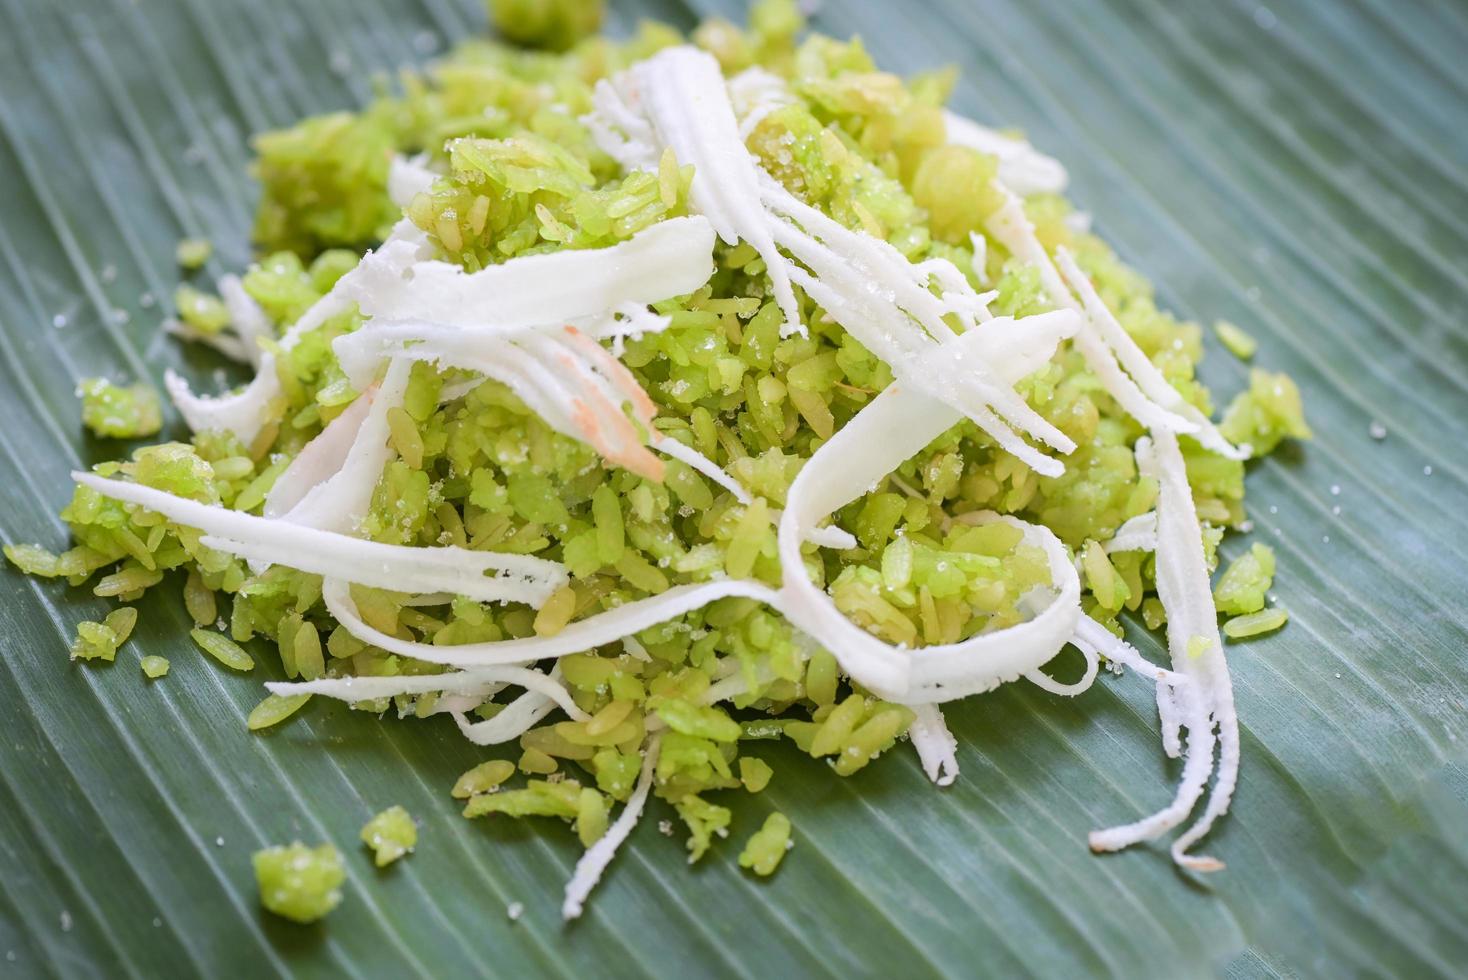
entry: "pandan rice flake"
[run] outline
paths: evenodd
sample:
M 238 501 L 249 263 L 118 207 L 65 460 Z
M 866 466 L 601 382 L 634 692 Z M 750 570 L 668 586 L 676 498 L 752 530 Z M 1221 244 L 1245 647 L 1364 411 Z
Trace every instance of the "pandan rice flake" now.
M 82 420 L 84 425 L 98 436 L 117 438 L 138 438 L 157 434 L 162 426 L 161 404 L 157 391 L 148 384 L 119 386 L 104 378 L 85 379 L 78 388 L 78 394 L 82 400 Z
M 413 851 L 419 838 L 417 824 L 403 807 L 395 805 L 377 814 L 364 825 L 359 837 L 365 845 L 374 852 L 374 861 L 377 867 L 385 867 Z
M 1229 768 L 1233 701 L 1225 683 L 1209 704 L 1177 693 L 1199 671 L 1221 667 L 1217 612 L 1232 637 L 1278 628 L 1284 613 L 1263 609 L 1274 555 L 1257 544 L 1210 586 L 1209 573 L 1223 530 L 1244 524 L 1243 457 L 1310 434 L 1294 383 L 1258 368 L 1215 427 L 1212 396 L 1197 378 L 1204 331 L 1157 308 L 1151 286 L 1069 213 L 1063 167 L 1026 144 L 945 112 L 950 76 L 883 73 L 859 42 L 807 35 L 793 2 L 761 0 L 747 30 L 712 20 L 691 35 L 649 24 L 622 42 L 595 36 L 599 4 L 495 2 L 490 6 L 512 46 L 473 39 L 354 110 L 256 137 L 258 261 L 216 293 L 185 285 L 175 298 L 186 333 L 260 366 L 250 386 L 214 400 L 169 386 L 197 433 L 83 474 L 64 513 L 77 545 L 59 556 L 29 544 L 4 549 L 18 567 L 129 601 L 180 569 L 196 644 L 227 668 L 252 670 L 251 639 L 267 640 L 289 678 L 249 715 L 250 729 L 281 723 L 317 693 L 402 719 L 446 715 L 474 743 L 504 749 L 451 787 L 468 817 L 550 817 L 568 823 L 588 850 L 566 895 L 572 917 L 652 795 L 672 806 L 687 828 L 690 861 L 730 834 L 729 790 L 763 791 L 772 769 L 744 750 L 751 741 L 781 737 L 848 777 L 910 739 L 936 782 L 957 776 L 955 744 L 935 703 L 1021 677 L 1068 696 L 1090 684 L 1100 657 L 1130 666 L 1159 685 L 1159 705 L 1192 732 L 1211 709 Z M 340 857 L 297 844 L 255 856 L 265 907 L 302 922 L 321 917 L 339 900 Z M 115 436 L 158 431 L 157 397 L 99 382 L 83 395 L 89 426 Z M 739 863 L 767 876 L 789 847 L 790 821 L 776 813 L 748 841 Z M 413 820 L 394 807 L 362 831 L 382 864 L 414 846 Z M 1176 672 L 1150 666 L 1118 638 L 1126 621 L 1168 628 Z M 1092 847 L 1109 850 L 1167 831 L 1187 815 L 1162 815 L 1092 836 Z M 74 655 L 111 660 L 126 633 L 115 623 L 83 623 Z M 1037 669 L 1069 641 L 1088 657 L 1084 681 L 1063 686 Z M 1204 817 L 1173 849 L 1185 867 L 1213 868 L 1185 850 L 1227 806 L 1230 775 Z M 462 299 L 433 308 L 483 311 L 452 325 L 410 315 L 433 295 Z M 1219 330 L 1240 357 L 1254 353 L 1241 330 Z M 178 261 L 191 269 L 209 254 L 189 241 Z
M 341 886 L 345 880 L 345 873 L 340 854 L 332 844 L 325 843 L 313 848 L 298 841 L 286 846 L 272 846 L 253 853 L 252 860 L 262 905 L 270 912 L 301 924 L 308 924 L 322 918 L 338 905 L 342 899 Z

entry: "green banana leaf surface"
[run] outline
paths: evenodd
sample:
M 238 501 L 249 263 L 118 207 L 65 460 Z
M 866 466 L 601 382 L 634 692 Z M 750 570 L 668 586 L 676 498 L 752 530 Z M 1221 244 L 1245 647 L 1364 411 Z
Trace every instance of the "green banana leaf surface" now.
M 558 899 L 581 848 L 558 823 L 461 819 L 447 788 L 482 756 L 444 719 L 400 723 L 318 702 L 280 728 L 252 736 L 243 727 L 274 657 L 248 676 L 229 674 L 193 649 L 177 587 L 148 595 L 138 631 L 110 667 L 67 663 L 75 623 L 106 612 L 88 590 L 0 572 L 0 974 L 24 976 L 1080 976 L 1438 976 L 1468 965 L 1468 714 L 1468 40 L 1468 7 L 1458 3 L 1099 0 L 1089 3 L 827 0 L 813 18 L 816 30 L 863 37 L 881 65 L 904 74 L 951 63 L 964 72 L 953 105 L 986 122 L 1018 126 L 1071 169 L 1074 200 L 1180 316 L 1237 322 L 1261 341 L 1255 362 L 1297 378 L 1317 438 L 1250 466 L 1251 535 L 1279 553 L 1275 598 L 1292 616 L 1283 632 L 1228 647 L 1243 730 L 1243 770 L 1233 809 L 1207 843 L 1228 869 L 1205 878 L 1178 873 L 1160 845 L 1097 858 L 1086 850 L 1086 831 L 1144 815 L 1169 799 L 1178 767 L 1162 755 L 1150 685 L 1109 675 L 1074 701 L 1019 683 L 951 708 L 963 777 L 935 790 L 908 751 L 891 752 L 853 779 L 772 742 L 776 778 L 764 793 L 732 801 L 741 837 L 775 808 L 793 818 L 796 848 L 770 881 L 740 871 L 733 838 L 690 869 L 680 840 L 658 833 L 671 812 L 657 802 L 616 860 L 582 921 L 563 926 Z M 0 540 L 62 547 L 69 472 L 127 449 L 83 434 L 74 387 L 82 376 L 159 379 L 169 366 L 208 383 L 226 364 L 159 332 L 180 237 L 206 235 L 217 244 L 211 275 L 246 264 L 253 191 L 246 174 L 250 133 L 367 99 L 372 72 L 423 61 L 486 23 L 472 0 L 0 0 Z M 345 901 L 323 924 L 301 928 L 258 907 L 250 852 L 295 838 L 341 845 L 348 870 Z M 417 854 L 381 873 L 354 842 L 365 819 L 396 802 L 423 822 Z M 704 14 L 744 17 L 734 0 L 618 0 L 608 16 L 614 33 L 649 15 L 688 29 Z M 1222 402 L 1246 385 L 1247 368 L 1213 344 L 1202 374 Z M 149 653 L 172 659 L 168 677 L 145 683 L 136 661 Z M 1139 630 L 1131 638 L 1155 661 L 1166 651 Z M 1226 558 L 1251 539 L 1231 535 Z

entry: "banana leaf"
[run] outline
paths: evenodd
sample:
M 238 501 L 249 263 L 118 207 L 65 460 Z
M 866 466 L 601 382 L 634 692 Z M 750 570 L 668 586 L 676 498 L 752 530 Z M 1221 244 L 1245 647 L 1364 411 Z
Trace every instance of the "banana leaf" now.
M 880 64 L 907 73 L 952 63 L 963 71 L 955 106 L 987 122 L 1016 125 L 1071 167 L 1075 200 L 1181 316 L 1235 321 L 1260 339 L 1257 363 L 1292 373 L 1304 392 L 1316 439 L 1250 467 L 1252 533 L 1279 553 L 1276 599 L 1292 616 L 1283 632 L 1229 647 L 1243 727 L 1244 768 L 1233 811 L 1209 841 L 1228 869 L 1202 879 L 1178 873 L 1159 846 L 1097 858 L 1084 845 L 1087 830 L 1135 818 L 1167 800 L 1177 767 L 1162 756 L 1148 685 L 1109 677 L 1072 702 L 1019 683 L 952 709 L 963 778 L 936 791 L 908 753 L 892 752 L 851 780 L 775 742 L 765 754 L 778 773 L 766 792 L 733 802 L 740 828 L 779 808 L 795 822 L 795 851 L 768 882 L 740 872 L 732 839 L 690 869 L 658 803 L 621 853 L 583 920 L 562 926 L 558 898 L 580 849 L 558 825 L 461 819 L 447 787 L 481 756 L 443 719 L 404 723 L 317 702 L 281 728 L 251 736 L 242 724 L 271 668 L 230 676 L 192 648 L 176 586 L 149 594 L 137 633 L 110 667 L 69 665 L 65 651 L 76 622 L 106 611 L 88 591 L 0 572 L 0 971 L 25 976 L 749 976 L 826 975 L 1421 976 L 1458 974 L 1468 962 L 1468 738 L 1468 461 L 1468 7 L 1447 3 L 1102 0 L 1084 4 L 827 0 L 813 18 L 818 30 L 862 36 Z M 486 23 L 471 0 L 0 0 L 0 540 L 62 546 L 69 472 L 127 448 L 83 435 L 74 385 L 93 374 L 158 380 L 168 366 L 207 380 L 225 365 L 160 333 L 179 238 L 204 234 L 217 244 L 213 275 L 248 262 L 252 190 L 246 175 L 249 133 L 368 98 L 372 73 L 423 60 Z M 253 849 L 292 839 L 337 841 L 347 852 L 346 901 L 325 923 L 300 928 L 259 910 L 249 860 Z M 417 854 L 381 873 L 350 846 L 368 815 L 396 802 L 424 823 Z M 711 12 L 742 19 L 735 0 L 626 0 L 608 15 L 614 33 L 649 15 L 685 28 Z M 1215 348 L 1202 373 L 1222 399 L 1246 385 L 1246 366 Z M 146 683 L 136 659 L 155 653 L 173 661 L 167 678 Z M 1154 660 L 1164 654 L 1153 636 L 1131 637 Z

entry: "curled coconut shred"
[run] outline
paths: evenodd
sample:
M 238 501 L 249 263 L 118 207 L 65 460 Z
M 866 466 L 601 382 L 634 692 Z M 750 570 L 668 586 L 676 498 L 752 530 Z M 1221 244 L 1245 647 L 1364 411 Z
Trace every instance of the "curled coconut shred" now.
M 83 472 L 76 481 L 200 531 L 203 546 L 323 577 L 323 599 L 333 618 L 364 643 L 452 670 L 432 675 L 322 679 L 266 685 L 276 694 L 314 693 L 350 701 L 434 691 L 471 741 L 488 745 L 516 739 L 556 707 L 585 720 L 553 668 L 543 673 L 534 664 L 620 641 L 721 598 L 739 596 L 766 603 L 831 653 L 853 680 L 880 697 L 914 707 L 911 737 L 929 777 L 945 786 L 957 776 L 956 744 L 937 705 L 1022 678 L 1069 697 L 1089 687 L 1101 656 L 1155 681 L 1168 754 L 1177 755 L 1186 728 L 1189 758 L 1174 803 L 1146 820 L 1091 835 L 1094 850 L 1112 850 L 1160 835 L 1185 820 L 1207 785 L 1219 747 L 1219 778 L 1202 818 L 1172 845 L 1176 861 L 1200 871 L 1221 865 L 1185 852 L 1227 808 L 1237 770 L 1238 734 L 1198 525 L 1175 436 L 1189 433 L 1213 450 L 1239 457 L 1201 412 L 1186 404 L 1120 327 L 1067 254 L 1052 264 L 1012 191 L 1059 190 L 1065 170 L 1025 144 L 949 115 L 950 140 L 998 155 L 1006 202 L 985 229 L 1020 261 L 1037 266 L 1056 310 L 1020 319 L 995 318 L 958 269 L 944 259 L 913 264 L 885 241 L 849 229 L 796 198 L 763 172 L 742 141 L 761 116 L 790 97 L 780 78 L 750 71 L 727 85 L 713 57 L 689 46 L 666 49 L 598 87 L 588 124 L 603 149 L 628 169 L 655 169 L 665 148 L 693 167 L 692 216 L 665 220 L 612 247 L 521 257 L 473 273 L 431 258 L 427 238 L 406 219 L 282 336 L 285 351 L 332 317 L 358 307 L 365 325 L 333 342 L 340 365 L 362 394 L 298 454 L 270 491 L 262 518 Z M 351 593 L 353 583 L 418 595 L 418 604 L 442 603 L 454 595 L 538 607 L 569 580 L 561 564 L 531 557 L 454 548 L 389 546 L 353 536 L 392 451 L 386 414 L 402 403 L 412 362 L 464 370 L 504 383 L 553 429 L 591 445 L 608 460 L 657 480 L 664 466 L 649 448 L 690 464 L 747 502 L 750 495 L 711 461 L 653 429 L 654 405 L 619 359 L 621 339 L 667 326 L 647 305 L 697 290 L 712 274 L 715 237 L 751 244 L 765 261 L 787 333 L 803 332 L 794 285 L 892 369 L 895 381 L 814 453 L 789 489 L 776 536 L 784 580 L 778 590 L 749 579 L 682 585 L 569 624 L 553 636 L 442 646 L 385 635 L 362 619 Z M 1154 433 L 1138 456 L 1161 486 L 1158 509 L 1120 529 L 1111 550 L 1156 548 L 1158 593 L 1166 608 L 1173 670 L 1156 667 L 1081 611 L 1079 575 L 1068 549 L 1047 528 L 996 514 L 963 515 L 970 522 L 1008 522 L 1047 557 L 1052 581 L 1022 598 L 1028 621 L 951 644 L 908 649 L 885 643 L 847 619 L 805 572 L 804 547 L 852 547 L 850 535 L 823 523 L 964 417 L 1042 475 L 1065 469 L 1024 437 L 1068 454 L 1075 444 L 1027 405 L 1013 384 L 1044 366 L 1066 339 L 1077 345 L 1109 394 Z M 191 427 L 228 429 L 249 444 L 270 418 L 281 392 L 272 353 L 262 352 L 255 381 L 234 395 L 201 399 L 173 375 L 168 388 Z M 636 789 L 610 831 L 584 855 L 567 890 L 564 914 L 572 919 L 639 816 L 651 787 L 659 735 L 653 723 Z M 397 160 L 388 179 L 394 200 L 407 201 L 436 178 L 419 160 Z M 1039 670 L 1069 643 L 1081 650 L 1088 667 L 1079 683 L 1061 684 Z M 488 721 L 470 722 L 466 713 L 509 685 L 525 691 Z M 747 691 L 736 674 L 709 689 L 708 704 Z
M 1120 325 L 1066 249 L 1057 250 L 1057 273 L 1015 196 L 1002 187 L 1007 201 L 987 222 L 987 230 L 1017 258 L 1038 268 L 1046 293 L 1056 306 L 1081 311 L 1085 319 L 1076 344 L 1111 396 L 1151 432 L 1151 439 L 1138 442 L 1139 468 L 1160 483 L 1156 515 L 1143 515 L 1117 531 L 1111 550 L 1156 550 L 1157 593 L 1166 611 L 1169 654 L 1177 673 L 1191 682 L 1185 686 L 1158 680 L 1157 697 L 1165 753 L 1174 758 L 1183 753 L 1180 730 L 1187 729 L 1187 760 L 1174 802 L 1150 817 L 1129 825 L 1095 832 L 1089 837 L 1093 851 L 1111 851 L 1162 835 L 1185 820 L 1213 777 L 1215 744 L 1218 749 L 1217 779 L 1202 818 L 1171 845 L 1175 862 L 1194 871 L 1214 871 L 1224 866 L 1214 858 L 1189 856 L 1186 852 L 1227 810 L 1237 778 L 1239 755 L 1236 709 L 1218 627 L 1201 532 L 1177 436 L 1189 433 L 1205 448 L 1231 459 L 1247 459 L 1250 448 L 1232 446 L 1202 412 L 1185 401 Z

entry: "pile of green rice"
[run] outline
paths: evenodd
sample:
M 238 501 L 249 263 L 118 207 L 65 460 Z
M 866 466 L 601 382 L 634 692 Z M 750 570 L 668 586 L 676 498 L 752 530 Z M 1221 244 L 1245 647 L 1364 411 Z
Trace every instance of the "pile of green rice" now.
M 955 79 L 950 70 L 902 78 L 877 70 L 859 41 L 807 36 L 792 3 L 763 0 L 746 29 L 712 19 L 686 39 L 670 27 L 645 23 L 625 42 L 582 35 L 596 19 L 547 3 L 543 21 L 527 19 L 523 3 L 494 3 L 518 28 L 511 37 L 561 53 L 470 40 L 424 72 L 404 72 L 371 104 L 256 137 L 259 259 L 242 276 L 243 287 L 276 325 L 292 324 L 403 217 L 386 192 L 393 155 L 424 154 L 444 176 L 405 209 L 443 258 L 473 271 L 527 254 L 607 246 L 688 209 L 692 169 L 668 159 L 658 172 L 624 175 L 577 118 L 590 111 L 593 83 L 666 46 L 690 41 L 713 54 L 727 74 L 758 64 L 786 80 L 796 98 L 759 121 L 746 145 L 786 189 L 847 226 L 887 240 L 913 262 L 940 256 L 997 291 L 994 314 L 1024 316 L 1050 308 L 1033 268 L 1016 265 L 994 241 L 974 271 L 971 237 L 994 207 L 995 158 L 946 143 L 942 107 Z M 564 562 L 572 581 L 540 609 L 467 601 L 423 608 L 390 591 L 352 587 L 361 616 L 378 631 L 440 645 L 555 634 L 572 621 L 678 585 L 728 576 L 781 584 L 773 515 L 806 459 L 893 380 L 890 370 L 800 294 L 808 336 L 785 337 L 760 256 L 744 243 L 716 246 L 714 276 L 696 293 L 654 306 L 672 326 L 627 343 L 622 359 L 657 405 L 657 428 L 714 461 L 755 495 L 748 505 L 675 459 L 660 483 L 606 463 L 591 447 L 555 432 L 502 385 L 489 380 L 440 405 L 440 389 L 464 376 L 416 363 L 403 405 L 388 414 L 394 454 L 358 533 L 377 542 L 515 552 Z M 458 781 L 466 815 L 552 816 L 568 822 L 588 848 L 637 782 L 649 719 L 664 727 L 653 787 L 684 821 L 691 861 L 731 831 L 725 791 L 760 792 L 772 775 L 758 751 L 764 740 L 786 738 L 848 777 L 902 740 L 914 714 L 848 683 L 834 658 L 754 599 L 728 598 L 639 633 L 632 641 L 561 659 L 561 678 L 590 722 L 548 720 L 524 734 L 510 760 L 487 762 Z M 1045 557 L 1008 524 L 968 525 L 953 518 L 977 510 L 1016 515 L 1051 529 L 1081 561 L 1085 612 L 1119 635 L 1124 612 L 1157 629 L 1164 621 L 1150 553 L 1102 548 L 1122 523 L 1153 508 L 1159 486 L 1139 473 L 1132 448 L 1143 434 L 1068 346 L 1017 388 L 1030 405 L 1079 445 L 1058 479 L 1038 476 L 965 420 L 944 433 L 833 520 L 856 536 L 857 548 L 808 550 L 809 571 L 850 619 L 893 645 L 947 644 L 1025 620 L 1019 597 L 1049 578 Z M 288 678 L 430 674 L 444 669 L 364 645 L 324 611 L 320 578 L 276 566 L 255 575 L 244 561 L 200 545 L 198 533 L 80 486 L 63 512 L 76 546 L 58 555 L 30 545 L 5 550 L 27 572 L 64 579 L 126 604 L 177 570 L 200 645 L 233 668 L 249 670 L 254 662 L 237 644 L 274 645 Z M 275 358 L 283 393 L 265 430 L 250 445 L 217 430 L 142 449 L 96 470 L 207 503 L 253 512 L 297 452 L 357 397 L 329 343 L 362 322 L 348 311 Z M 1147 281 L 1120 261 L 1059 196 L 1034 195 L 1023 204 L 1047 250 L 1066 245 L 1129 333 L 1188 402 L 1211 414 L 1212 395 L 1196 378 L 1203 331 L 1158 309 Z M 1286 437 L 1308 435 L 1293 383 L 1259 369 L 1224 413 L 1223 435 L 1265 453 Z M 1209 561 L 1224 530 L 1245 524 L 1244 465 L 1183 443 Z M 1280 625 L 1283 611 L 1264 609 L 1274 556 L 1257 544 L 1219 583 L 1220 609 L 1245 619 L 1230 636 Z M 107 436 L 156 432 L 157 400 L 151 391 L 96 383 L 85 388 L 87 418 Z M 230 323 L 219 297 L 184 286 L 177 314 L 195 334 L 216 335 Z M 770 874 L 790 841 L 784 817 L 752 829 L 741 864 Z M 112 661 L 132 621 L 83 624 L 73 656 Z M 360 702 L 355 708 L 407 718 L 432 712 L 435 694 Z M 749 682 L 730 707 L 699 704 L 699 696 L 732 672 Z M 250 727 L 279 722 L 308 698 L 267 700 Z M 473 713 L 489 719 L 504 707 L 489 701 Z

